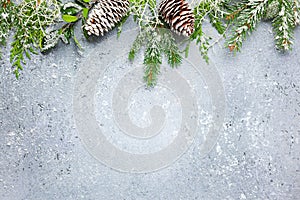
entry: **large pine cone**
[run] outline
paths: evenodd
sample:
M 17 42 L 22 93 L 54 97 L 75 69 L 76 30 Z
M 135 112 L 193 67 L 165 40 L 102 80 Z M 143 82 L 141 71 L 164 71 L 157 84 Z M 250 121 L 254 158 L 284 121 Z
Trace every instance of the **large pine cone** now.
M 189 4 L 183 0 L 163 0 L 159 6 L 159 13 L 164 21 L 170 26 L 172 30 L 179 34 L 181 34 L 185 36 L 190 36 L 194 31 L 194 22 L 195 20 L 193 12 L 189 6 Z
M 113 28 L 127 13 L 129 9 L 129 1 L 127 0 L 98 0 L 90 11 L 88 17 L 87 21 L 84 27 L 84 28 L 87 32 L 89 36 L 93 34 L 97 36 L 101 35 L 103 36 L 105 32 L 107 32 Z

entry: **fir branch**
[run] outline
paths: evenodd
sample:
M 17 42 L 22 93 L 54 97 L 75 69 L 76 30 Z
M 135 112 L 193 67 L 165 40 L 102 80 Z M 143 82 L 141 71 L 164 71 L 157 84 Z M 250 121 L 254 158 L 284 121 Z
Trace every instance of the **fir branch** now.
M 237 21 L 238 17 L 242 11 L 243 11 L 247 8 L 247 4 L 244 2 L 237 2 L 236 4 L 231 6 L 231 12 L 228 14 L 227 15 L 225 19 L 228 20 L 233 21 Z
M 176 67 L 181 63 L 182 59 L 178 48 L 173 37 L 169 32 L 164 29 L 158 28 L 163 25 L 159 18 L 158 14 L 156 10 L 156 0 L 146 0 L 142 1 L 138 0 L 131 0 L 131 13 L 141 29 L 133 44 L 128 56 L 129 60 L 133 61 L 137 52 L 138 52 L 144 45 L 146 49 L 144 53 L 144 60 L 145 72 L 144 79 L 146 82 L 147 86 L 154 86 L 156 83 L 158 75 L 160 71 L 160 66 L 162 63 L 162 54 L 165 54 L 171 67 Z
M 157 76 L 160 72 L 160 66 L 162 63 L 162 59 L 161 54 L 162 54 L 160 42 L 160 38 L 155 31 L 154 33 L 153 31 L 153 37 L 149 39 L 149 43 L 147 43 L 146 50 L 144 55 L 144 59 L 145 71 L 144 81 L 145 80 L 148 86 L 153 86 L 156 84 L 157 80 Z
M 234 31 L 231 35 L 231 36 L 227 42 L 227 46 L 229 47 L 230 51 L 240 51 L 242 44 L 243 41 L 246 37 L 246 35 L 251 33 L 255 28 L 260 21 L 264 14 L 264 12 L 268 4 L 269 0 L 245 0 L 247 1 L 241 3 L 236 6 L 236 11 L 232 12 L 235 13 L 228 16 L 230 16 L 229 18 L 234 20 L 235 25 L 234 30 Z
M 218 31 L 219 34 L 224 34 L 224 33 L 226 29 L 226 28 L 221 20 L 221 18 L 217 16 L 219 15 L 215 14 L 217 13 L 213 11 L 207 16 L 209 16 L 210 22 L 214 28 Z
M 273 20 L 273 25 L 275 34 L 276 46 L 279 50 L 283 50 L 284 51 L 291 49 L 291 47 L 293 43 L 293 31 L 295 23 L 292 2 L 289 1 L 291 0 L 279 0 L 279 4 L 280 12 L 279 12 L 277 17 Z
M 299 0 L 293 0 L 292 5 L 293 14 L 294 18 L 294 25 L 296 26 L 300 24 L 300 4 Z
M 166 57 L 170 66 L 174 68 L 180 65 L 182 61 L 182 57 L 180 53 L 179 49 L 174 38 L 169 30 L 161 28 L 156 28 L 149 26 L 145 26 L 147 27 L 142 28 L 139 33 L 134 42 L 128 56 L 129 60 L 133 61 L 137 52 L 144 46 L 146 50 L 145 49 L 144 56 L 144 60 L 145 72 L 144 79 L 147 85 L 151 87 L 155 85 L 157 81 L 157 77 L 160 72 L 160 66 L 162 63 L 162 55 L 164 54 Z

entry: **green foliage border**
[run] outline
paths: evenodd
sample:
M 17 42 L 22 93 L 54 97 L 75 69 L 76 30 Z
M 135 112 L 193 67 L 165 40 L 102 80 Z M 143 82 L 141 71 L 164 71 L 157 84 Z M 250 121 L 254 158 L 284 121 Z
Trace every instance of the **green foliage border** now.
M 292 50 L 294 29 L 300 24 L 300 4 L 299 0 L 243 0 L 239 1 L 219 0 L 206 0 L 192 1 L 191 4 L 195 17 L 195 32 L 188 38 L 186 38 L 186 47 L 184 51 L 180 50 L 173 34 L 160 28 L 169 28 L 161 19 L 157 10 L 157 0 L 130 0 L 130 9 L 127 14 L 117 25 L 118 30 L 117 35 L 121 34 L 123 24 L 125 23 L 129 16 L 133 16 L 134 21 L 139 25 L 140 32 L 135 40 L 129 53 L 129 59 L 133 61 L 137 52 L 144 49 L 145 82 L 149 86 L 155 85 L 159 73 L 163 55 L 167 58 L 168 62 L 171 67 L 176 67 L 180 65 L 182 60 L 182 56 L 187 56 L 189 49 L 189 43 L 194 41 L 198 44 L 200 53 L 207 62 L 209 62 L 208 51 L 220 38 L 225 38 L 225 46 L 234 53 L 240 51 L 244 40 L 254 31 L 261 20 L 268 20 L 272 22 L 276 49 L 283 52 Z M 24 0 L 20 3 L 14 3 L 10 0 L 0 0 L 0 46 L 2 50 L 7 44 L 7 38 L 13 33 L 13 41 L 10 50 L 10 58 L 15 76 L 19 78 L 21 70 L 26 63 L 26 58 L 30 59 L 32 54 L 36 54 L 39 52 L 44 52 L 56 46 L 59 41 L 69 44 L 72 40 L 80 49 L 81 47 L 74 33 L 74 26 L 80 22 L 83 27 L 88 16 L 89 11 L 97 0 L 77 0 L 63 4 L 57 0 Z M 208 21 L 220 35 L 219 39 L 213 40 L 203 29 L 203 24 Z M 82 29 L 84 36 L 88 37 L 84 29 Z

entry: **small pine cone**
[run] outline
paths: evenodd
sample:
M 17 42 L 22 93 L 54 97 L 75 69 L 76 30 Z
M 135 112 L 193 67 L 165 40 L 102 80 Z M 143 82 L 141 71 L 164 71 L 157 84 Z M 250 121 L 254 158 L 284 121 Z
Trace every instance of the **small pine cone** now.
M 98 0 L 90 11 L 88 17 L 87 21 L 84 27 L 84 28 L 87 32 L 88 36 L 93 34 L 97 36 L 101 35 L 103 36 L 105 32 L 107 32 L 110 30 L 125 16 L 129 9 L 129 1 L 127 0 Z
M 189 4 L 183 0 L 163 0 L 159 6 L 159 13 L 164 21 L 170 26 L 172 30 L 179 34 L 181 34 L 185 36 L 190 36 L 194 31 L 194 22 L 195 20 L 193 12 L 189 6 Z

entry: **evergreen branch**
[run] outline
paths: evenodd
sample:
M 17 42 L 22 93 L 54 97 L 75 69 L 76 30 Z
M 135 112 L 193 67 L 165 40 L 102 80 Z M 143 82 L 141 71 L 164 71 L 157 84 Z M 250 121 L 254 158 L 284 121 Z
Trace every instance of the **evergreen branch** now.
M 121 34 L 122 30 L 122 28 L 124 24 L 127 20 L 129 17 L 129 13 L 124 17 L 122 19 L 118 24 L 117 30 L 118 29 L 117 33 L 117 37 L 119 38 Z
M 157 76 L 160 72 L 160 66 L 162 63 L 162 59 L 161 55 L 162 53 L 162 49 L 160 43 L 160 37 L 154 29 L 152 29 L 152 36 L 153 37 L 149 38 L 149 41 L 146 46 L 146 50 L 144 56 L 144 60 L 143 64 L 145 65 L 145 74 L 144 79 L 146 82 L 148 87 L 149 86 L 153 86 L 155 85 L 157 80 Z
M 179 51 L 179 49 L 174 38 L 170 32 L 165 30 L 166 29 L 161 29 L 160 31 L 162 36 L 161 47 L 162 45 L 162 50 L 166 56 L 167 57 L 168 63 L 172 68 L 177 67 L 182 63 L 182 57 Z
M 15 11 L 15 5 L 9 0 L 1 0 L 0 5 L 0 47 L 6 45 L 6 41 L 10 30 L 11 30 L 12 26 L 13 18 Z M 0 60 L 1 58 L 1 48 L 0 50 Z
M 260 21 L 264 14 L 265 8 L 267 7 L 269 0 L 247 0 L 241 4 L 244 6 L 238 6 L 236 10 L 234 15 L 230 15 L 231 17 L 229 18 L 233 19 L 236 24 L 234 28 L 234 31 L 231 36 L 227 42 L 227 46 L 229 47 L 230 51 L 235 51 L 233 52 L 240 51 L 242 44 L 243 40 L 245 39 L 247 34 L 249 34 L 254 30 L 256 26 Z
M 207 63 L 209 62 L 208 51 L 210 46 L 210 42 L 208 42 L 212 39 L 206 35 L 202 30 L 202 26 L 198 26 L 200 27 L 197 27 L 197 35 L 195 39 L 196 39 L 196 44 L 200 45 L 199 46 L 199 49 L 201 54 L 203 58 Z
M 202 56 L 208 64 L 209 59 L 208 55 L 208 51 L 211 46 L 210 43 L 211 37 L 207 36 L 203 31 L 202 25 L 206 17 L 208 17 L 213 27 L 217 30 L 219 34 L 224 35 L 225 31 L 227 30 L 225 25 L 223 23 L 222 19 L 227 9 L 226 7 L 227 3 L 228 2 L 224 0 L 220 0 L 214 1 L 209 0 L 207 1 L 203 1 L 194 8 L 195 21 L 194 28 L 194 32 L 190 37 L 191 40 L 196 40 L 196 44 L 200 45 L 199 46 L 199 49 Z M 188 51 L 188 49 L 185 50 Z
M 158 14 L 156 10 L 156 0 L 130 0 L 131 5 L 130 6 L 130 14 L 133 15 L 134 19 L 138 24 L 140 28 L 146 26 L 150 25 L 152 26 L 156 26 L 160 24 L 161 24 Z
M 296 26 L 300 24 L 300 4 L 299 0 L 293 0 L 292 5 L 293 14 L 294 18 L 294 25 Z
M 129 53 L 128 57 L 130 61 L 133 61 L 135 57 L 135 55 L 141 48 L 141 47 L 145 45 L 147 40 L 147 35 L 148 37 L 150 30 L 149 32 L 149 28 L 144 28 L 146 29 L 142 29 L 139 33 L 134 42 Z
M 223 24 L 223 23 L 216 13 L 217 12 L 212 11 L 208 16 L 209 16 L 210 22 L 214 28 L 218 31 L 219 34 L 223 34 L 225 32 L 226 28 Z
M 230 12 L 226 17 L 226 21 L 227 20 L 237 21 L 238 17 L 242 11 L 244 11 L 248 6 L 247 4 L 240 2 L 239 2 L 234 6 L 232 8 L 231 14 Z
M 61 12 L 63 20 L 66 22 L 62 27 L 49 33 L 45 35 L 42 41 L 41 51 L 44 52 L 56 46 L 60 38 L 65 44 L 69 44 L 71 39 L 73 39 L 74 43 L 78 46 L 77 47 L 81 48 L 81 46 L 78 41 L 74 33 L 74 27 L 76 23 L 80 20 L 82 20 L 83 25 L 84 24 L 88 14 L 88 10 L 93 6 L 94 1 L 86 1 L 76 0 L 76 3 L 70 2 L 68 2 L 61 6 Z M 83 30 L 84 35 L 87 37 L 85 31 Z
M 194 39 L 199 46 L 200 53 L 208 63 L 208 50 L 223 37 L 226 37 L 229 27 L 233 26 L 230 36 L 226 43 L 230 50 L 235 52 L 240 50 L 243 42 L 246 38 L 255 28 L 262 18 L 272 20 L 273 29 L 275 35 L 276 47 L 281 50 L 290 50 L 293 43 L 293 33 L 295 28 L 300 22 L 300 4 L 299 0 L 244 0 L 240 1 L 220 0 L 205 0 L 201 1 L 193 0 L 191 5 L 194 5 L 194 14 L 195 18 L 194 31 L 189 38 L 190 42 Z M 74 34 L 74 28 L 78 21 L 82 21 L 83 27 L 85 27 L 89 12 L 98 0 L 75 0 L 67 3 L 62 6 L 57 0 L 24 0 L 19 4 L 14 4 L 9 0 L 0 0 L 0 47 L 4 46 L 10 31 L 14 29 L 14 40 L 11 45 L 10 58 L 16 77 L 19 78 L 19 72 L 23 69 L 23 65 L 37 50 L 44 51 L 54 47 L 60 39 L 64 42 L 69 43 L 72 38 L 76 45 L 80 47 L 80 45 Z M 129 16 L 132 15 L 139 26 L 140 30 L 139 34 L 133 44 L 129 54 L 129 59 L 133 61 L 136 54 L 144 45 L 145 49 L 144 55 L 145 77 L 148 86 L 155 85 L 162 61 L 163 54 L 166 56 L 168 63 L 171 67 L 176 67 L 183 61 L 177 44 L 171 33 L 159 27 L 169 27 L 162 23 L 157 10 L 156 0 L 129 0 L 130 4 L 130 11 L 122 20 L 118 20 L 119 25 L 117 36 L 121 34 L 122 26 Z M 203 31 L 203 25 L 207 19 L 220 35 L 220 38 L 214 41 Z M 62 19 L 66 22 L 61 28 L 49 32 L 49 26 L 53 25 L 59 20 L 57 20 L 62 12 Z M 94 29 L 83 29 L 84 36 L 87 36 L 87 32 Z M 189 45 L 188 43 L 185 53 L 188 54 Z M 96 26 L 93 21 L 91 25 Z
M 154 86 L 156 83 L 158 75 L 160 71 L 160 66 L 162 63 L 162 53 L 167 57 L 168 63 L 171 67 L 176 67 L 180 65 L 182 61 L 182 57 L 179 50 L 174 38 L 168 29 L 156 28 L 149 26 L 145 26 L 147 27 L 142 28 L 139 33 L 134 42 L 128 56 L 129 60 L 133 61 L 137 52 L 138 52 L 144 45 L 146 49 L 144 53 L 144 58 L 145 72 L 144 79 L 148 86 Z
M 164 29 L 158 28 L 163 25 L 156 10 L 156 0 L 146 0 L 142 1 L 138 0 L 131 0 L 131 13 L 141 29 L 133 44 L 128 56 L 129 60 L 133 61 L 136 53 L 140 50 L 142 46 L 145 46 L 144 59 L 145 72 L 144 79 L 148 87 L 149 86 L 154 86 L 156 83 L 158 75 L 160 71 L 160 66 L 162 63 L 162 54 L 165 54 L 171 67 L 176 67 L 181 63 L 182 59 L 180 54 L 179 49 L 175 42 L 175 40 L 169 32 Z
M 10 52 L 10 60 L 14 68 L 15 66 L 14 73 L 17 79 L 18 78 L 21 70 L 23 69 L 22 64 L 26 64 L 24 55 L 29 59 L 31 59 L 30 53 L 38 53 L 34 50 L 41 47 L 42 40 L 45 35 L 45 30 L 48 26 L 53 24 L 59 15 L 59 3 L 55 0 L 44 1 L 28 0 L 24 0 L 22 3 L 15 7 L 14 19 L 13 24 L 16 30 L 15 31 L 14 40 L 11 44 L 12 48 Z
M 208 62 L 209 59 L 207 54 L 208 52 L 209 40 L 208 36 L 207 38 L 204 32 L 203 33 L 202 25 L 205 18 L 211 11 L 210 4 L 205 2 L 201 2 L 194 10 L 195 20 L 194 27 L 194 31 L 190 37 L 191 40 L 196 40 L 196 43 L 197 45 L 198 43 L 200 52 L 203 58 Z M 188 49 L 185 50 L 188 51 Z
M 278 15 L 273 21 L 273 25 L 275 34 L 276 46 L 279 50 L 281 50 L 285 51 L 291 49 L 291 47 L 293 43 L 293 29 L 295 24 L 292 3 L 288 0 L 279 0 L 279 5 L 280 11 Z

